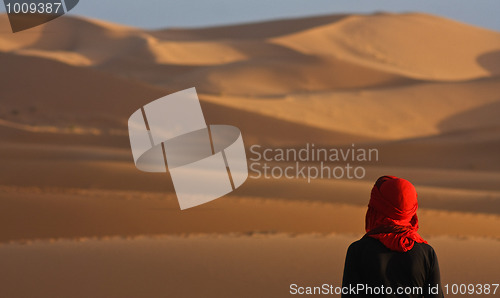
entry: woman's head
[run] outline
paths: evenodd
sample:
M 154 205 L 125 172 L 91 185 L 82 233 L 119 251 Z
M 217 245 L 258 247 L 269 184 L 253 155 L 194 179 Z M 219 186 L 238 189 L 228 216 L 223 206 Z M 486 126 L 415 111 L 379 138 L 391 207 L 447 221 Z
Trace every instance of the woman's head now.
M 418 207 L 416 188 L 408 181 L 404 179 L 391 176 L 381 176 L 376 182 L 372 189 L 369 205 L 372 208 L 390 218 L 396 220 L 401 220 L 410 219 L 415 214 Z
M 418 218 L 416 212 L 418 208 L 417 195 L 415 187 L 408 181 L 404 179 L 392 176 L 382 176 L 376 182 L 372 189 L 366 217 L 365 227 L 367 234 L 375 238 L 379 239 L 387 246 L 392 249 L 404 251 L 411 249 L 414 241 L 421 242 L 425 242 L 416 232 L 418 229 Z M 393 241 L 390 243 L 385 243 L 382 238 L 388 241 Z

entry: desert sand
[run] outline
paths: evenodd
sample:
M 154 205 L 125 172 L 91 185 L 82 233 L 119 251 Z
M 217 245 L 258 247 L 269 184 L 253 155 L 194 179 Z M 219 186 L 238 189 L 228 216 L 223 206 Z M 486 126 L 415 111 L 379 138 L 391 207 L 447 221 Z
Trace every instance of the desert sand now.
M 38 27 L 12 35 L 6 15 L 0 17 L 0 297 L 288 297 L 290 283 L 311 286 L 340 283 L 347 246 L 364 234 L 364 217 L 372 183 L 380 175 L 396 175 L 414 182 L 419 193 L 420 232 L 438 252 L 443 283 L 500 283 L 500 205 L 500 33 L 421 13 L 394 14 L 378 13 L 371 15 L 332 15 L 207 28 L 146 30 L 78 17 L 63 17 Z M 255 144 L 270 148 L 299 148 L 310 142 L 323 147 L 348 148 L 353 145 L 379 150 L 379 159 L 363 165 L 367 175 L 361 179 L 267 179 L 251 177 L 233 193 L 196 208 L 180 211 L 169 174 L 140 173 L 133 164 L 127 129 L 127 118 L 138 108 L 155 99 L 191 86 L 197 89 L 207 124 L 231 124 L 241 129 L 247 152 Z M 288 166 L 273 161 L 273 166 Z

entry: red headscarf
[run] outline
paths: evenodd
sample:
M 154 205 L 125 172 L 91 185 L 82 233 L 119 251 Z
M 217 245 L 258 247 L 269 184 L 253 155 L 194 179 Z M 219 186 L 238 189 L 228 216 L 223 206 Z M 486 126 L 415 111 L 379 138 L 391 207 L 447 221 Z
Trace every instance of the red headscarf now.
M 391 176 L 382 176 L 377 181 L 373 187 L 366 217 L 366 228 L 367 236 L 377 239 L 388 248 L 395 251 L 404 252 L 411 250 L 415 242 L 422 243 L 428 243 L 417 233 L 418 227 L 418 218 L 416 212 L 418 207 L 417 198 L 417 193 L 414 186 L 407 180 Z

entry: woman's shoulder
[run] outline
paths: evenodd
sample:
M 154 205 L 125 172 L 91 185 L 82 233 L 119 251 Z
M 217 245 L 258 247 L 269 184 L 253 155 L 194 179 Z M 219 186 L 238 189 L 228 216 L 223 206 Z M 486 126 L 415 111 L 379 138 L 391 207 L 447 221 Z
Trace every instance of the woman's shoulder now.
M 360 239 L 351 243 L 348 249 L 348 250 L 353 251 L 357 251 L 376 248 L 380 248 L 382 249 L 386 247 L 378 240 L 374 238 L 367 236 L 365 236 Z
M 426 254 L 426 255 L 435 256 L 436 254 L 433 247 L 430 244 L 426 243 L 418 243 L 416 242 L 413 247 L 412 250 L 414 250 L 414 249 L 422 252 Z

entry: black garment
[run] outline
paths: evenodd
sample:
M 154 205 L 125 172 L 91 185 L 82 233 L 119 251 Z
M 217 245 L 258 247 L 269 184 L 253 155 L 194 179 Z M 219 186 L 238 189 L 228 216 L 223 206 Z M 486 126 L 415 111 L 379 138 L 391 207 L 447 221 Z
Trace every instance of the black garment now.
M 362 285 L 371 287 L 373 291 L 365 290 L 357 292 L 343 293 L 342 297 L 436 297 L 443 297 L 443 293 L 440 281 L 440 275 L 437 257 L 433 249 L 430 245 L 422 243 L 415 243 L 413 248 L 409 251 L 405 252 L 399 252 L 393 251 L 384 246 L 379 240 L 366 236 L 361 239 L 351 244 L 347 251 L 342 286 L 352 289 Z M 398 287 L 405 287 L 407 291 L 410 291 L 407 287 L 420 287 L 421 295 L 417 292 L 398 294 L 397 291 Z M 429 294 L 430 286 L 435 289 L 437 284 L 438 294 Z M 387 287 L 390 287 L 393 293 L 387 295 Z M 381 286 L 383 286 L 385 290 L 382 295 Z

